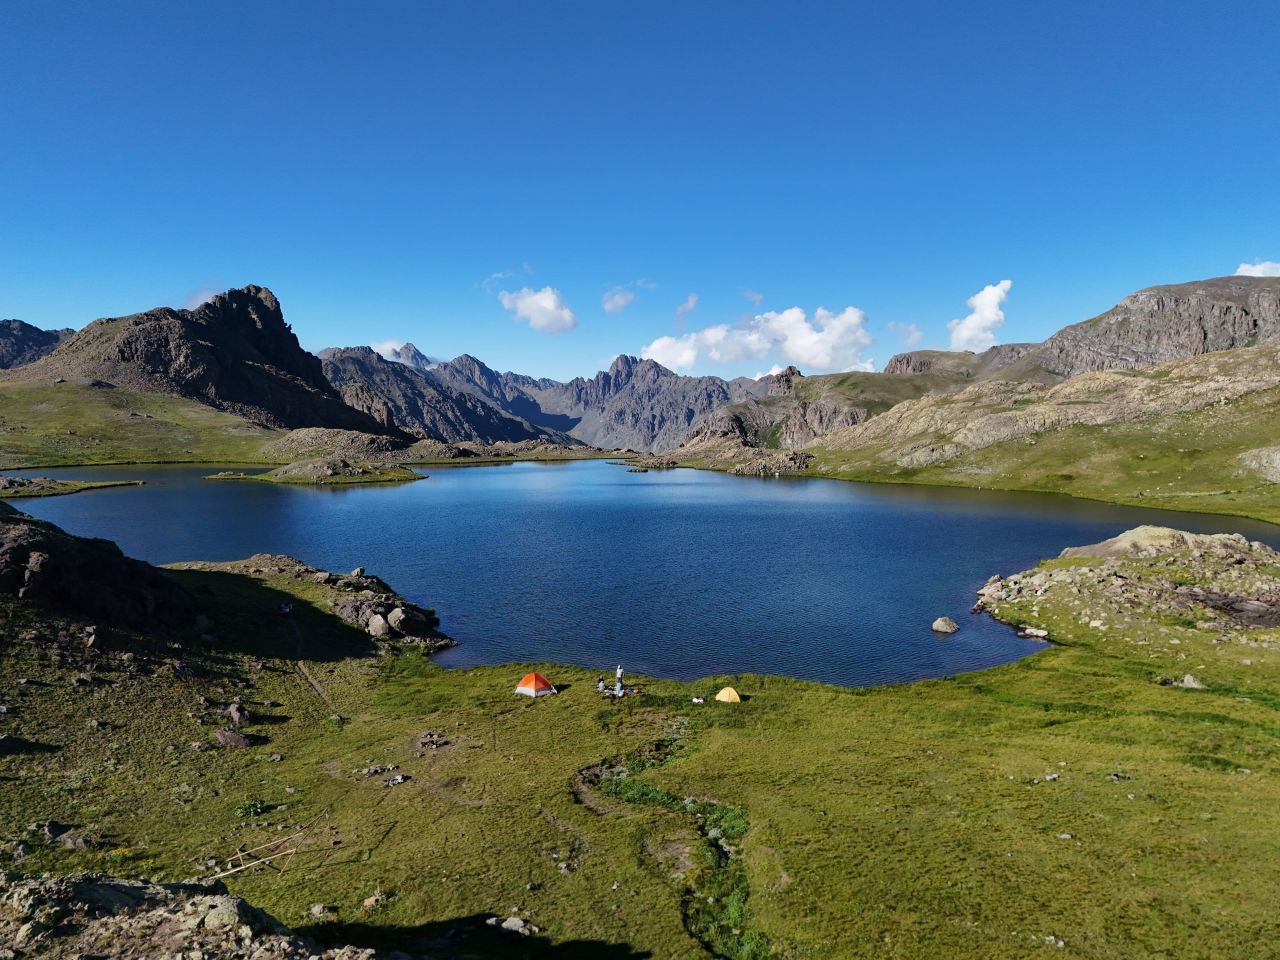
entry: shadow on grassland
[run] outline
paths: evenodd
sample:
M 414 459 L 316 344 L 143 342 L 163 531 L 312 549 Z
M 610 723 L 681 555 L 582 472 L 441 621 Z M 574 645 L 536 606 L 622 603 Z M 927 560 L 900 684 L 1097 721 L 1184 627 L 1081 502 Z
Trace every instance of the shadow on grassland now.
M 337 923 L 298 927 L 295 931 L 327 946 L 348 945 L 361 947 L 403 951 L 412 955 L 423 954 L 445 956 L 459 960 L 488 960 L 493 957 L 509 960 L 651 960 L 653 953 L 624 944 L 592 940 L 578 940 L 554 944 L 537 934 L 526 936 L 488 925 L 489 914 L 475 914 L 470 916 L 431 922 L 410 927 L 383 926 L 363 923 Z

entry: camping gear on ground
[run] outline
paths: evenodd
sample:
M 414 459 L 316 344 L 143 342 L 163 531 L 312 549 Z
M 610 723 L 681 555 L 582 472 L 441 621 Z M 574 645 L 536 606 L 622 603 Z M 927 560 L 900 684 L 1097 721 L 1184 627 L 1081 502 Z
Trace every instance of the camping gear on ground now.
M 555 687 L 543 676 L 535 672 L 531 672 L 525 676 L 515 688 L 516 693 L 536 698 L 557 693 Z
M 715 700 L 719 702 L 734 703 L 741 703 L 741 698 L 738 692 L 732 687 L 726 686 L 719 691 L 715 696 Z

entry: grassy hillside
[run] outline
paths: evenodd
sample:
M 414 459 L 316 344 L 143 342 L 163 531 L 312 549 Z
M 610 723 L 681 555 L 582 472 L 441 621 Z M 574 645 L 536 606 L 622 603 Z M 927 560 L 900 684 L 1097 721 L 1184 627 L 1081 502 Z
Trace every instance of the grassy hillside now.
M 959 373 L 931 373 L 907 375 L 898 375 L 870 372 L 849 372 L 799 378 L 795 379 L 795 395 L 802 400 L 832 399 L 841 401 L 851 406 L 863 407 L 872 415 L 880 413 L 905 400 L 915 399 L 927 393 L 953 390 L 969 381 Z
M 1280 415 L 1280 389 L 1269 389 L 1190 412 L 1096 426 L 1079 424 L 974 450 L 941 464 L 922 467 L 899 467 L 874 448 L 855 450 L 815 449 L 814 474 L 850 479 L 921 483 L 1058 492 L 1076 496 L 1159 508 L 1242 515 L 1280 523 L 1280 486 L 1243 464 L 1241 454 L 1277 443 L 1274 425 Z
M 116 387 L 91 387 L 68 381 L 63 383 L 5 380 L 0 381 L 0 469 L 39 466 L 134 462 L 198 461 L 219 462 L 260 462 L 262 444 L 284 433 L 256 425 L 192 400 Z
M 1184 555 L 1178 559 L 1052 561 L 1044 569 L 1073 575 L 1000 603 L 1003 618 L 1045 626 L 1061 644 L 1017 664 L 948 680 L 856 691 L 762 676 L 643 684 L 647 694 L 615 704 L 600 701 L 590 671 L 541 664 L 563 693 L 533 702 L 511 693 L 526 665 L 445 672 L 411 652 L 373 658 L 367 640 L 323 613 L 327 588 L 315 583 L 203 570 L 182 573 L 210 617 L 209 638 L 120 653 L 139 639 L 109 634 L 87 649 L 78 624 L 38 617 L 9 601 L 0 602 L 0 726 L 20 742 L 0 756 L 0 840 L 29 847 L 21 871 L 91 869 L 168 879 L 215 873 L 237 848 L 267 843 L 318 817 L 291 863 L 229 876 L 232 890 L 322 938 L 421 945 L 447 935 L 464 956 L 703 957 L 1025 957 L 1039 952 L 1082 957 L 1252 957 L 1277 934 L 1273 893 L 1280 883 L 1280 630 L 1242 627 L 1194 604 L 1169 608 L 1171 586 L 1248 575 L 1276 585 L 1280 566 L 1223 567 L 1210 577 Z M 227 721 L 217 708 L 236 696 L 250 709 L 250 748 L 194 751 Z M 86 850 L 38 840 L 27 825 L 55 818 L 89 841 Z M 497 932 L 482 920 L 516 913 L 544 931 L 529 940 Z M 690 703 L 729 679 L 749 698 L 743 704 Z M 365 769 L 392 764 L 411 779 L 393 787 Z M 285 594 L 303 601 L 291 620 L 274 612 Z M 1125 584 L 1120 601 L 1089 587 L 1105 581 Z M 1203 690 L 1160 683 L 1193 672 Z M 330 920 L 310 917 L 313 903 L 333 905 Z M 428 730 L 449 743 L 421 747 Z

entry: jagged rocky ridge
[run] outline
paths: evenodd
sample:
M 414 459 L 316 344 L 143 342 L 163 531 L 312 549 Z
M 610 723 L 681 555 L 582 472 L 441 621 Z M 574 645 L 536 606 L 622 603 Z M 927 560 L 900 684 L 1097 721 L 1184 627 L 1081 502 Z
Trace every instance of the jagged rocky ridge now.
M 420 372 L 425 372 L 444 362 L 439 359 L 428 356 L 420 351 L 414 344 L 407 342 L 398 348 L 388 348 L 381 353 L 386 359 L 406 365 Z
M 982 353 L 923 350 L 895 355 L 886 366 L 885 372 L 901 375 L 946 370 L 976 379 L 999 379 L 1056 382 L 1087 372 L 1139 368 L 1183 357 L 1280 341 L 1280 278 L 1231 276 L 1180 284 L 1154 286 L 1135 292 L 1098 317 L 1065 327 L 1041 344 L 1000 344 Z
M 326 349 L 320 353 L 324 374 L 348 404 L 367 414 L 387 429 L 400 429 L 416 437 L 455 443 L 465 441 L 487 443 L 544 439 L 554 442 L 573 444 L 572 440 L 556 430 L 536 427 L 521 419 L 507 414 L 484 398 L 435 381 L 407 362 L 388 360 L 369 347 Z
M 16 319 L 2 319 L 0 323 L 0 369 L 14 368 L 33 362 L 50 353 L 76 332 L 71 329 L 46 331 Z
M 347 405 L 325 378 L 319 359 L 303 350 L 284 318 L 278 300 L 269 290 L 253 285 L 223 293 L 191 311 L 163 307 L 126 317 L 96 320 L 46 357 L 10 372 L 7 376 L 29 379 L 94 381 L 138 390 L 173 394 L 205 403 L 263 425 L 275 427 L 325 426 L 379 433 L 386 427 L 368 415 Z
M 797 395 L 796 383 L 805 378 L 796 367 L 790 366 L 779 373 L 760 379 L 767 389 L 766 395 L 723 406 L 706 417 L 682 442 L 679 452 L 681 456 L 718 458 L 734 455 L 735 449 L 779 448 L 789 450 L 802 446 L 817 437 L 842 427 L 858 424 L 867 419 L 867 410 L 826 397 L 803 399 Z M 763 467 L 765 473 L 781 472 Z
M 902 401 L 873 417 L 845 409 L 798 410 L 767 399 L 722 407 L 684 439 L 679 455 L 688 459 L 750 460 L 759 446 L 865 449 L 874 458 L 905 468 L 931 466 L 993 444 L 1077 424 L 1099 425 L 1198 409 L 1211 402 L 1275 386 L 1276 357 L 1262 345 L 1280 342 L 1280 278 L 1229 277 L 1139 291 L 1099 317 L 1063 329 L 1042 344 L 1001 344 L 981 353 L 922 350 L 895 355 L 881 376 L 900 378 L 943 378 L 920 397 Z M 1122 376 L 1157 365 L 1155 378 Z
M 596 447 L 652 452 L 674 448 L 695 424 L 712 411 L 727 403 L 767 394 L 769 383 L 742 378 L 729 381 L 716 377 L 691 377 L 679 375 L 653 361 L 620 355 L 608 369 L 589 379 L 579 377 L 566 383 L 511 373 L 497 373 L 472 356 L 464 355 L 428 371 L 437 382 L 488 400 L 510 415 L 540 427 L 562 432 L 577 440 Z

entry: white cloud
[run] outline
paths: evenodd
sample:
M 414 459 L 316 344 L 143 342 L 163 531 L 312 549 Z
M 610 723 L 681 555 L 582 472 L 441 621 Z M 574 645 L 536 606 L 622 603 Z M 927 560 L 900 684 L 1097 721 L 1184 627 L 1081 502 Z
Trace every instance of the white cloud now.
M 772 376 L 781 373 L 785 368 L 780 364 L 775 364 L 766 371 L 757 371 L 757 372 L 752 379 L 759 380 L 766 376 Z
M 193 310 L 208 302 L 223 291 L 214 289 L 209 287 L 204 287 L 191 292 L 183 300 L 183 309 Z
M 396 359 L 391 355 L 405 345 L 406 341 L 393 339 L 378 341 L 370 344 L 371 348 L 377 353 L 387 359 Z
M 757 291 L 750 289 L 745 289 L 743 293 L 744 298 L 753 304 L 758 311 L 762 303 L 763 299 L 763 294 Z
M 602 307 L 606 313 L 615 314 L 620 313 L 636 299 L 636 295 L 634 291 L 619 286 L 611 288 L 602 295 Z
M 1000 306 L 1006 300 L 1012 284 L 1011 280 L 1005 279 L 996 284 L 990 284 L 968 299 L 967 304 L 971 309 L 970 313 L 962 319 L 952 320 L 948 325 L 951 335 L 951 350 L 967 350 L 982 352 L 997 343 L 995 332 L 1004 322 L 1004 314 Z
M 679 371 L 692 367 L 698 356 L 698 345 L 691 339 L 692 335 L 687 335 L 683 337 L 661 336 L 642 350 L 642 358 L 653 360 L 671 370 Z
M 774 353 L 784 361 L 806 369 L 822 372 L 836 370 L 873 370 L 873 364 L 861 354 L 873 341 L 865 326 L 865 313 L 849 306 L 838 314 L 821 307 L 815 312 L 812 323 L 801 308 L 794 307 L 780 312 L 772 311 L 757 315 L 738 325 L 719 324 L 677 337 L 662 336 L 643 349 L 642 355 L 674 370 L 689 370 L 701 359 L 723 364 L 739 363 L 751 359 L 762 360 Z
M 620 313 L 637 299 L 637 290 L 651 290 L 656 289 L 656 283 L 643 277 L 626 284 L 615 285 L 607 290 L 602 296 L 602 307 L 607 313 L 614 314 Z
M 1263 277 L 1280 277 L 1280 262 L 1268 261 L 1258 261 L 1254 263 L 1241 263 L 1236 270 L 1236 276 Z
M 923 332 L 917 323 L 899 324 L 890 320 L 888 327 L 890 331 L 899 337 L 903 350 L 910 350 L 921 342 L 923 338 Z
M 699 295 L 695 292 L 689 294 L 685 301 L 675 310 L 675 319 L 678 321 L 682 320 L 686 315 L 694 310 L 699 302 Z
M 525 287 L 514 293 L 505 290 L 498 292 L 499 300 L 504 308 L 513 312 L 517 320 L 527 322 L 532 329 L 550 333 L 563 333 L 577 326 L 576 317 L 557 289 L 547 286 L 538 291 Z
M 492 273 L 477 285 L 491 294 L 495 287 L 505 281 L 520 275 L 529 275 L 533 273 L 533 269 L 528 262 L 522 262 L 518 269 L 505 269 Z

